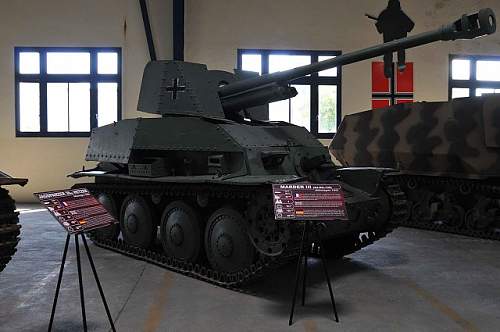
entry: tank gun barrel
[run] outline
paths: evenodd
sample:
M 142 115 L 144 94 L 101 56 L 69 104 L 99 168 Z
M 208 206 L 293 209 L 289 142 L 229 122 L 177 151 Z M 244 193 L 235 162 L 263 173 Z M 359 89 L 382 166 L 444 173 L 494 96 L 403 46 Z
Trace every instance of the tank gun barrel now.
M 415 47 L 439 41 L 448 41 L 460 39 L 472 39 L 486 35 L 493 34 L 496 30 L 496 16 L 492 9 L 482 9 L 477 13 L 470 15 L 463 15 L 459 20 L 435 30 L 381 44 L 357 51 L 338 56 L 334 58 L 284 71 L 269 74 L 265 74 L 261 76 L 243 80 L 223 86 L 218 91 L 219 95 L 223 100 L 248 91 L 275 83 L 284 84 L 295 79 L 317 72 L 344 65 L 350 64 L 377 57 L 385 54 Z

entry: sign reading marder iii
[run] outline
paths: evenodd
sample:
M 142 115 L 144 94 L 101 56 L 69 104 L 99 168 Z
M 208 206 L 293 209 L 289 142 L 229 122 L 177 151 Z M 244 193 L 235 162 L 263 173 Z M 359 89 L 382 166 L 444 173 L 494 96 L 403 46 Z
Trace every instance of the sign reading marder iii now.
M 93 130 L 87 153 L 87 160 L 99 162 L 97 168 L 73 173 L 74 177 L 94 176 L 95 183 L 78 184 L 74 187 L 87 187 L 120 222 L 120 229 L 94 235 L 93 240 L 98 244 L 221 285 L 236 285 L 266 273 L 266 269 L 278 266 L 298 254 L 298 223 L 276 221 L 274 216 L 272 184 L 287 184 L 306 181 L 318 184 L 339 185 L 342 189 L 349 221 L 328 224 L 323 235 L 325 252 L 333 257 L 349 254 L 384 236 L 394 228 L 392 224 L 407 216 L 405 197 L 396 184 L 386 182 L 386 169 L 339 170 L 332 162 L 328 149 L 304 128 L 287 123 L 267 121 L 268 103 L 294 97 L 298 92 L 288 84 L 295 79 L 314 73 L 437 41 L 469 39 L 489 34 L 495 30 L 494 15 L 491 10 L 483 10 L 435 30 L 342 55 L 335 58 L 286 71 L 263 75 L 240 71 L 233 73 L 207 69 L 206 65 L 177 61 L 152 61 L 145 68 L 138 105 L 139 111 L 161 115 L 161 118 L 129 119 Z M 151 248 L 159 225 L 163 253 Z M 116 240 L 120 231 L 124 241 Z
M 308 220 L 319 221 L 332 221 L 349 220 L 347 213 L 342 187 L 338 184 L 322 184 L 299 183 L 295 184 L 273 184 L 274 208 L 276 220 L 287 220 L 304 221 Z

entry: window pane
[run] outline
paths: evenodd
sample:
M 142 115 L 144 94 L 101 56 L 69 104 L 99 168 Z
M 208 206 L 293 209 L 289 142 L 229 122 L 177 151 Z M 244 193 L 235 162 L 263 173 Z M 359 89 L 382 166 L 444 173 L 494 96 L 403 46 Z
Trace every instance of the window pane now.
M 118 97 L 118 83 L 98 83 L 98 127 L 103 126 L 117 121 Z
M 452 79 L 457 80 L 469 80 L 470 78 L 470 60 L 459 60 L 457 59 L 452 61 Z
M 69 127 L 68 120 L 69 120 L 68 113 L 68 83 L 47 83 L 47 128 L 49 132 L 67 132 Z
M 479 97 L 483 95 L 490 94 L 500 94 L 500 89 L 486 88 L 479 88 L 477 89 L 476 90 L 476 96 Z
M 269 56 L 269 72 L 271 73 L 279 71 L 282 71 L 290 69 L 309 64 L 311 63 L 311 56 L 295 55 L 287 55 L 273 54 Z
M 311 89 L 309 85 L 292 85 L 298 90 L 298 95 L 291 99 L 291 118 L 290 122 L 296 125 L 307 128 L 310 131 L 310 105 L 311 95 L 310 91 Z
M 242 70 L 249 71 L 257 72 L 261 75 L 261 55 L 257 54 L 242 54 Z
M 476 96 L 479 97 L 483 95 L 484 94 L 492 94 L 494 93 L 494 89 L 482 88 L 478 88 L 480 89 L 476 89 Z
M 47 74 L 90 74 L 90 53 L 86 52 L 47 52 Z
M 20 132 L 40 132 L 40 96 L 39 83 L 28 83 L 21 82 L 19 85 L 19 112 Z
M 39 53 L 37 52 L 20 52 L 19 55 L 19 73 L 24 74 L 39 74 L 40 72 L 40 60 Z
M 470 92 L 469 88 L 453 88 L 452 91 L 452 99 L 468 97 L 470 96 Z
M 49 132 L 86 132 L 90 131 L 90 83 L 47 83 L 47 128 Z
M 477 61 L 477 80 L 486 81 L 500 81 L 500 61 Z
M 118 72 L 118 54 L 115 52 L 100 52 L 102 53 L 98 53 L 98 74 L 117 74 Z
M 90 132 L 90 83 L 69 83 L 69 132 Z
M 332 133 L 336 132 L 337 124 L 337 86 L 331 85 L 319 85 L 318 88 L 319 101 L 318 124 L 318 133 Z
M 289 112 L 290 102 L 289 100 L 283 100 L 278 102 L 270 103 L 269 106 L 269 120 L 272 121 L 279 121 L 290 122 L 290 116 Z
M 335 68 L 330 69 L 322 71 L 318 73 L 319 76 L 323 76 L 336 77 L 338 74 L 336 66 Z M 330 59 L 335 58 L 335 56 L 318 56 L 318 60 L 319 62 Z

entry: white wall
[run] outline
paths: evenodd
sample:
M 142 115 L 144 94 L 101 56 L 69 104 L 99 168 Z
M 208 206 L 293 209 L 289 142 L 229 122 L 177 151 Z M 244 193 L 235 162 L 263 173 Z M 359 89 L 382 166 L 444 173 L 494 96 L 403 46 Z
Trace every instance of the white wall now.
M 250 0 L 187 0 L 186 23 L 186 60 L 196 62 L 207 63 L 211 69 L 219 69 L 230 70 L 235 67 L 237 48 L 301 49 L 340 50 L 344 52 L 366 47 L 381 42 L 381 37 L 376 31 L 373 21 L 366 18 L 365 13 L 378 14 L 387 6 L 387 0 Z M 500 32 L 496 35 L 473 41 L 461 41 L 450 43 L 438 43 L 408 51 L 408 61 L 415 61 L 415 96 L 417 100 L 446 100 L 448 96 L 448 57 L 449 53 L 500 54 Z M 450 0 L 401 0 L 403 8 L 416 23 L 414 33 L 422 32 L 452 22 L 465 13 L 476 11 L 480 8 L 492 7 L 500 17 L 500 0 L 470 0 L 466 1 Z M 361 63 L 345 66 L 343 70 L 342 109 L 344 115 L 371 108 L 371 69 L 370 60 Z
M 0 3 L 0 170 L 17 177 L 29 177 L 30 183 L 24 188 L 9 188 L 18 201 L 33 201 L 32 192 L 68 188 L 76 181 L 65 177 L 70 173 L 81 168 L 84 164 L 84 159 L 88 138 L 15 138 L 14 62 L 14 46 L 95 46 L 122 47 L 123 65 L 123 82 L 122 101 L 124 118 L 128 118 L 148 115 L 136 112 L 137 101 L 143 69 L 149 57 L 138 0 L 5 0 Z M 149 10 L 153 33 L 159 58 L 171 58 L 172 51 L 171 12 L 171 0 L 149 0 Z

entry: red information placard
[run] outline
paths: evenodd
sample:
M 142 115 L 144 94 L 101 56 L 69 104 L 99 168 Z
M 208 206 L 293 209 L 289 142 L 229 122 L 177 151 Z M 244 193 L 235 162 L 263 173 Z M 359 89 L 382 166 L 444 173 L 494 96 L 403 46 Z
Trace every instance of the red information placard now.
M 76 234 L 104 227 L 111 225 L 117 222 L 97 200 L 92 195 L 86 188 L 37 193 L 34 194 L 59 223 L 71 234 Z
M 273 185 L 274 206 L 275 216 L 275 220 L 307 220 L 320 221 L 349 220 L 346 209 L 344 195 L 340 184 L 320 184 L 298 183 L 296 184 L 279 184 Z

